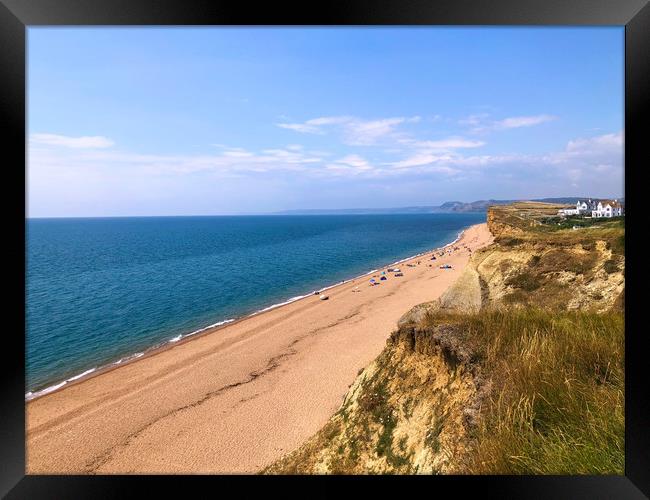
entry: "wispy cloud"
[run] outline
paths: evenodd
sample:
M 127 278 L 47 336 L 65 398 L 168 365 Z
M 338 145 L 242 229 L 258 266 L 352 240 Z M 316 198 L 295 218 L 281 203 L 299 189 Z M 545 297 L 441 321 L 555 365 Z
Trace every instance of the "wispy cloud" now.
M 379 140 L 395 134 L 397 126 L 406 123 L 415 123 L 421 120 L 420 116 L 406 117 L 397 117 L 367 120 L 351 116 L 327 116 L 310 119 L 302 123 L 283 123 L 275 124 L 279 127 L 302 133 L 313 134 L 325 134 L 329 128 L 334 127 L 341 133 L 343 142 L 349 145 L 375 145 Z
M 81 169 L 86 170 L 97 169 L 112 170 L 127 167 L 131 169 L 143 169 L 154 175 L 209 173 L 224 176 L 238 176 L 252 173 L 290 171 L 294 172 L 308 169 L 312 165 L 322 163 L 322 158 L 309 153 L 287 148 L 277 148 L 252 151 L 236 147 L 218 146 L 223 150 L 216 154 L 184 155 L 155 155 L 109 149 L 82 149 L 72 150 L 48 143 L 30 141 L 29 160 L 30 168 L 48 169 L 53 172 L 59 169 Z
M 497 129 L 506 129 L 526 127 L 534 126 L 543 123 L 557 119 L 557 116 L 543 114 L 541 115 L 512 117 L 501 120 L 494 123 L 494 127 Z
M 469 127 L 469 131 L 473 133 L 483 133 L 504 130 L 535 126 L 544 123 L 558 119 L 557 116 L 546 114 L 523 116 L 515 116 L 497 120 L 491 119 L 489 114 L 484 113 L 474 114 L 462 119 L 457 122 L 461 125 Z
M 475 148 L 483 146 L 486 144 L 484 141 L 472 140 L 457 136 L 455 137 L 451 137 L 439 140 L 425 140 L 425 141 L 409 139 L 404 139 L 400 140 L 401 143 L 421 149 L 426 150 L 448 150 L 468 148 Z
M 485 145 L 484 141 L 455 136 L 432 140 L 421 140 L 400 136 L 395 141 L 398 146 L 387 158 L 378 150 L 363 156 L 351 148 L 339 147 L 336 157 L 330 152 L 312 152 L 297 144 L 259 149 L 248 149 L 218 144 L 219 151 L 213 154 L 153 155 L 96 146 L 102 142 L 85 141 L 95 146 L 62 146 L 60 141 L 42 141 L 42 136 L 51 137 L 53 133 L 30 137 L 29 170 L 41 172 L 42 178 L 55 179 L 101 176 L 139 175 L 143 178 L 170 180 L 180 177 L 188 179 L 201 175 L 222 179 L 255 179 L 262 176 L 266 179 L 292 179 L 305 181 L 319 179 L 391 180 L 391 182 L 436 180 L 442 182 L 472 182 L 489 184 L 501 180 L 526 186 L 535 183 L 551 186 L 584 186 L 596 179 L 602 184 L 622 182 L 623 160 L 623 132 L 569 140 L 563 149 L 542 154 L 521 154 L 513 152 L 498 154 L 475 154 L 476 150 Z M 387 133 L 397 122 L 361 128 L 362 131 L 373 130 L 369 135 L 372 139 Z M 315 126 L 322 127 L 345 122 L 324 116 Z
M 570 141 L 569 142 L 566 148 L 567 152 L 575 152 L 614 151 L 621 154 L 624 140 L 622 131 L 618 133 L 607 134 L 589 138 L 580 138 Z
M 457 151 L 436 154 L 435 152 L 416 152 L 401 160 L 386 164 L 390 168 L 386 175 L 400 175 L 419 176 L 430 174 L 443 175 L 450 180 L 456 179 L 493 182 L 497 179 L 506 179 L 510 182 L 519 182 L 523 188 L 530 187 L 532 182 L 545 186 L 553 186 L 554 190 L 573 189 L 590 189 L 586 186 L 604 186 L 613 193 L 621 192 L 623 179 L 623 132 L 570 140 L 563 150 L 541 154 L 522 154 L 512 153 L 496 155 L 464 155 Z
M 73 137 L 61 135 L 44 133 L 35 133 L 30 136 L 30 141 L 36 144 L 40 144 L 52 146 L 57 146 L 78 149 L 90 149 L 107 148 L 114 145 L 113 141 L 103 136 L 89 136 Z
M 295 124 L 287 123 L 280 123 L 275 125 L 279 126 L 278 127 L 291 130 L 302 133 L 319 134 L 325 133 L 319 128 L 315 126 L 307 124 L 306 123 L 302 124 L 294 123 Z

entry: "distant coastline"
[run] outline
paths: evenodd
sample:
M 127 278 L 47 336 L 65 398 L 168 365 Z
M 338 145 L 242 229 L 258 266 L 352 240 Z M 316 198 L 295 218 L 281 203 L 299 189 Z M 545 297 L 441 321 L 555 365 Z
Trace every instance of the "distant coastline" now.
M 337 209 L 302 209 L 278 211 L 272 214 L 277 215 L 363 215 L 380 214 L 384 215 L 395 214 L 419 214 L 442 213 L 486 213 L 489 206 L 496 205 L 506 205 L 518 201 L 525 201 L 523 200 L 504 200 L 490 199 L 488 200 L 479 200 L 471 202 L 450 201 L 437 206 L 418 206 L 387 208 L 359 208 Z M 557 197 L 555 198 L 540 198 L 527 201 L 565 204 L 572 205 L 584 197 Z M 618 197 L 623 203 L 624 197 Z

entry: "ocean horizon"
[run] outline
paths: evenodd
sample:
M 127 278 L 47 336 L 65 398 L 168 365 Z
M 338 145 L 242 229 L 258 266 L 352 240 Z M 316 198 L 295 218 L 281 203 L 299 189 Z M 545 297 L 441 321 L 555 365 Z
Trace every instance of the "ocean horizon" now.
M 166 216 L 64 218 L 26 218 L 27 271 L 26 276 L 26 399 L 30 399 L 105 367 L 142 356 L 145 352 L 245 316 L 267 310 L 398 261 L 452 243 L 466 227 L 485 221 L 485 213 L 438 214 L 284 215 Z

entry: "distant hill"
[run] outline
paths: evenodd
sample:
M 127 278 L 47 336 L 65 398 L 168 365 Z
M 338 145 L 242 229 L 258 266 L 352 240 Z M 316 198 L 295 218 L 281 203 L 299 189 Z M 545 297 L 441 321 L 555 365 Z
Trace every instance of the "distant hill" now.
M 340 209 L 307 209 L 287 210 L 273 213 L 277 215 L 303 215 L 370 214 L 414 214 L 437 213 L 479 213 L 486 212 L 489 205 L 503 205 L 518 201 L 532 201 L 573 205 L 580 199 L 585 199 L 582 197 L 561 197 L 557 198 L 547 198 L 528 200 L 480 200 L 472 202 L 450 201 L 444 203 L 438 206 L 419 206 L 387 208 L 362 208 Z M 623 198 L 619 200 L 623 203 Z

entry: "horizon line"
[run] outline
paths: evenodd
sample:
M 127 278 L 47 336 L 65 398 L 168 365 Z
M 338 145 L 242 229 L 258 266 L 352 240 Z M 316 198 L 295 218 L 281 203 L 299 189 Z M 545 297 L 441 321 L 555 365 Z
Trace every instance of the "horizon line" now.
M 370 210 L 374 211 L 387 210 L 395 210 L 411 208 L 438 207 L 446 203 L 461 203 L 468 204 L 480 202 L 499 201 L 532 201 L 557 198 L 565 198 L 592 199 L 596 200 L 605 199 L 624 199 L 624 195 L 616 197 L 570 196 L 550 196 L 541 198 L 515 199 L 502 199 L 492 198 L 476 200 L 469 202 L 455 200 L 443 202 L 439 205 L 414 205 L 394 207 L 358 207 L 336 208 L 307 208 L 285 209 L 267 212 L 250 212 L 228 213 L 204 214 L 146 214 L 140 215 L 136 214 L 124 215 L 69 215 L 25 216 L 25 220 L 36 219 L 89 219 L 112 218 L 135 218 L 172 217 L 225 217 L 258 216 L 299 215 L 311 215 L 309 214 L 288 214 L 285 212 L 322 212 L 329 211 L 336 212 L 358 210 Z M 469 212 L 457 212 L 460 213 L 471 213 Z M 326 215 L 324 214 L 313 214 L 316 215 Z

